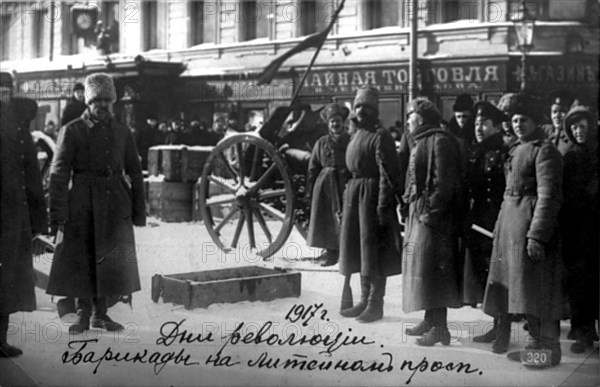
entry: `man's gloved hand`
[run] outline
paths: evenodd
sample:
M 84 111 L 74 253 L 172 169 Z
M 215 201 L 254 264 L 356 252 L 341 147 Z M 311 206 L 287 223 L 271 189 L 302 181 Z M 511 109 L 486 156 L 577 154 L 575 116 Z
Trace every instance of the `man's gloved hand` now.
M 535 263 L 543 261 L 545 257 L 545 250 L 544 245 L 540 242 L 531 238 L 527 238 L 527 253 L 530 259 Z

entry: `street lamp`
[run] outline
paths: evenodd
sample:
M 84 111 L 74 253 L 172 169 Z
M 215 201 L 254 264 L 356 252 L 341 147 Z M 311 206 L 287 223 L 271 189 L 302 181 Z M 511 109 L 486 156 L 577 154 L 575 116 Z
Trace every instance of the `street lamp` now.
M 533 46 L 533 40 L 535 20 L 534 15 L 530 13 L 526 6 L 526 2 L 522 1 L 518 14 L 513 20 L 513 22 L 517 38 L 518 47 L 521 52 L 521 84 L 520 88 L 523 92 L 526 87 L 526 56 Z

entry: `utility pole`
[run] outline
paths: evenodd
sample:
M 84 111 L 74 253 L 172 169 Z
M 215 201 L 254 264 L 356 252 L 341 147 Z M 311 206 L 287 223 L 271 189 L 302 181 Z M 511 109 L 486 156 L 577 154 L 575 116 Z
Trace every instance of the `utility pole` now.
M 417 72 L 418 50 L 418 0 L 411 0 L 411 26 L 410 39 L 411 51 L 409 63 L 409 100 L 414 99 L 417 95 Z

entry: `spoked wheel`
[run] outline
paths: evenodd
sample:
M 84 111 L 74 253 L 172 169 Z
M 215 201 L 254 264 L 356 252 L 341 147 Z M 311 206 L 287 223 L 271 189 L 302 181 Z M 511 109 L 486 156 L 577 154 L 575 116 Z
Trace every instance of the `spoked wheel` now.
M 213 149 L 204 166 L 199 193 L 201 215 L 211 237 L 220 249 L 227 253 L 239 247 L 253 251 L 264 259 L 276 253 L 283 245 L 289 236 L 294 223 L 294 189 L 284 161 L 271 143 L 257 136 L 245 134 L 239 134 L 224 139 Z

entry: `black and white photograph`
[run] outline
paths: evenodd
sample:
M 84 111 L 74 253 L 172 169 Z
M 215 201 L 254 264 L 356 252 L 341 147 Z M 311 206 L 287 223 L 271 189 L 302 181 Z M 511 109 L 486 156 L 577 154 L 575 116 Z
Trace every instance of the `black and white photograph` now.
M 598 209 L 600 0 L 72 0 L 0 1 L 0 386 L 600 386 L 599 325 L 600 234 Z

